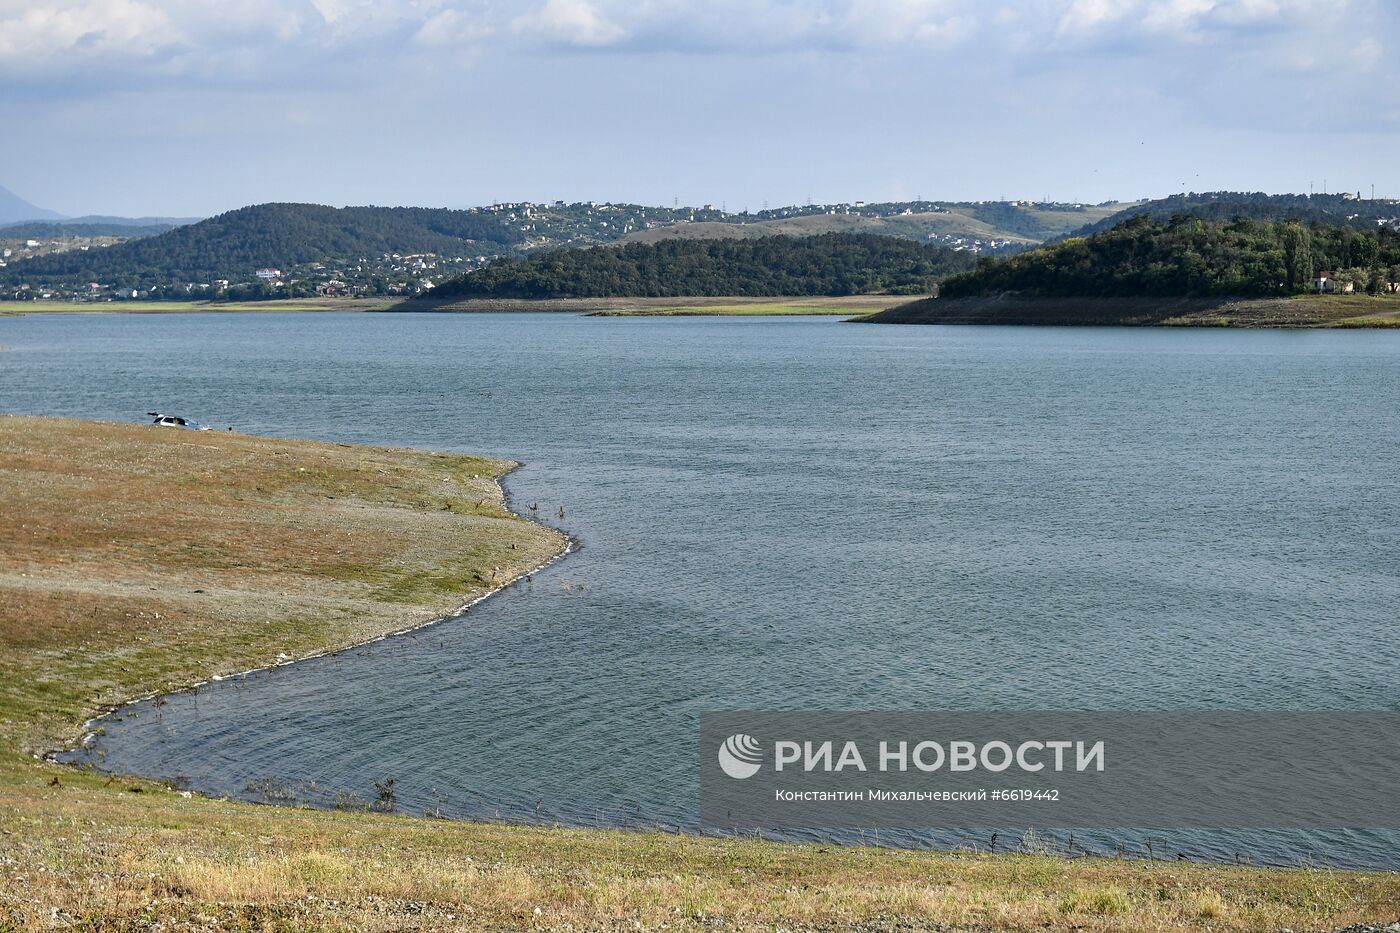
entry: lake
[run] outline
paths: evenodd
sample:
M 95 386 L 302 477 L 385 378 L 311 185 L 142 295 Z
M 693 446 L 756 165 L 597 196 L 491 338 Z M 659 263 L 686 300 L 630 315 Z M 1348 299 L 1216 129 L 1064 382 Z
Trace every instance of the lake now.
M 136 420 L 151 408 L 250 433 L 478 452 L 525 461 L 507 483 L 516 504 L 537 501 L 580 543 L 577 552 L 454 621 L 349 652 L 214 685 L 106 726 L 99 766 L 180 780 L 199 790 L 264 799 L 374 796 L 374 783 L 393 776 L 401 810 L 517 820 L 690 827 L 696 818 L 697 714 L 705 709 L 1399 709 L 1400 503 L 1400 332 L 850 326 L 828 318 L 588 318 L 569 315 L 185 314 L 0 317 L 0 408 L 13 412 Z M 1196 858 L 1400 866 L 1396 833 L 1157 833 L 1158 849 Z M 971 840 L 946 832 L 882 840 L 943 847 Z M 1144 838 L 1126 830 L 1085 836 L 1103 851 Z

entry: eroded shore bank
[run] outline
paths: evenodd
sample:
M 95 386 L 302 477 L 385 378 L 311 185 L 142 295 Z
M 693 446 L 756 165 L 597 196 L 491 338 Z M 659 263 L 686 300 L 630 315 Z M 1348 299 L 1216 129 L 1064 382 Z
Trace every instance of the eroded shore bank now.
M 1258 328 L 1384 328 L 1400 326 L 1400 296 L 1318 295 L 1289 298 L 1045 298 L 1006 295 L 980 298 L 933 298 L 910 302 L 854 319 L 861 323 L 900 324 L 965 324 L 1075 326 L 1160 326 Z
M 472 457 L 51 419 L 0 417 L 0 720 L 0 927 L 223 929 L 499 928 L 670 929 L 855 929 L 1322 929 L 1362 920 L 1393 920 L 1400 882 L 1396 874 L 1219 867 L 1032 855 L 906 852 L 624 832 L 452 823 L 376 813 L 301 810 L 191 797 L 159 782 L 91 773 L 34 760 L 36 752 L 73 738 L 79 722 L 106 703 L 360 641 L 438 617 L 558 552 L 563 536 L 510 514 L 497 481 L 510 463 Z

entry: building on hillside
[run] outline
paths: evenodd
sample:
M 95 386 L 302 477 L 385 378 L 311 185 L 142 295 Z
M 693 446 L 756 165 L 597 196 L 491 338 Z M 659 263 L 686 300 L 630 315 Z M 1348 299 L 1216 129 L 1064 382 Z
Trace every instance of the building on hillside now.
M 280 278 L 282 274 L 280 270 L 273 268 L 264 268 L 256 270 L 255 274 L 257 278 L 265 281 L 274 280 Z
M 1349 294 L 1354 292 L 1355 286 L 1351 280 L 1340 280 L 1330 271 L 1317 272 L 1313 283 L 1315 292 L 1326 293 Z

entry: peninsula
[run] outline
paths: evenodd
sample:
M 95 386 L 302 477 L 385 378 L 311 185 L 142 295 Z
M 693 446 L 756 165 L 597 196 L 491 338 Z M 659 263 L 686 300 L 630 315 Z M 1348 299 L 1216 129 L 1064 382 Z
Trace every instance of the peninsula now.
M 872 323 L 1070 324 L 1270 327 L 1385 327 L 1400 324 L 1400 233 L 1387 224 L 1360 229 L 1347 225 L 1238 217 L 1218 221 L 1181 213 L 1164 220 L 1144 213 L 1088 237 L 1077 237 L 1005 259 L 980 261 L 975 269 L 948 277 L 940 285 L 936 297 L 906 304 L 860 319 Z

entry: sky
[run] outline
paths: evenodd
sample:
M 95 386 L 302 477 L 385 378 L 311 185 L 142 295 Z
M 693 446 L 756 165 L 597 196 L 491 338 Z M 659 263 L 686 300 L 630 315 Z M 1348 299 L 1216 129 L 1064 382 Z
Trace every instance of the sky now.
M 263 201 L 462 207 L 504 200 L 584 200 L 723 205 L 733 211 L 808 202 L 1029 198 L 1093 202 L 1164 195 L 1185 190 L 1356 191 L 1400 198 L 1400 2 L 1389 0 L 509 0 L 0 0 L 0 119 L 10 143 L 0 148 L 0 184 L 38 205 L 68 214 L 203 216 Z

